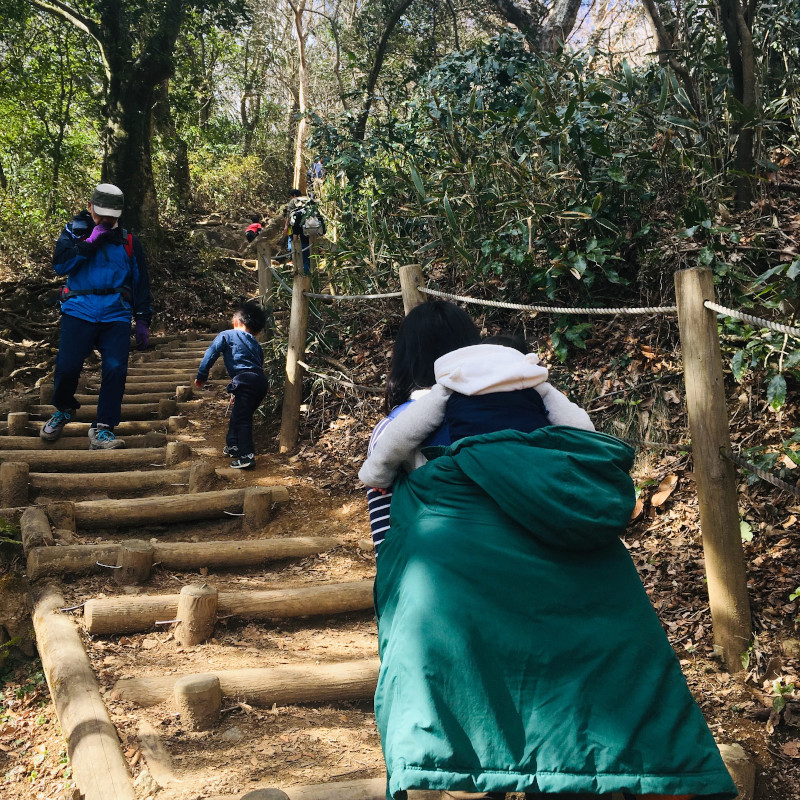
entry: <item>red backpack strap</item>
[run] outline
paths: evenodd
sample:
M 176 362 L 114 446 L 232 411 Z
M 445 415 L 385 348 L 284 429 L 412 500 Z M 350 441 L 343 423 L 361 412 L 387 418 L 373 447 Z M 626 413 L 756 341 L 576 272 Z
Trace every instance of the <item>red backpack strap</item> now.
M 133 239 L 132 234 L 124 230 L 123 231 L 123 245 L 126 252 L 129 258 L 133 258 Z

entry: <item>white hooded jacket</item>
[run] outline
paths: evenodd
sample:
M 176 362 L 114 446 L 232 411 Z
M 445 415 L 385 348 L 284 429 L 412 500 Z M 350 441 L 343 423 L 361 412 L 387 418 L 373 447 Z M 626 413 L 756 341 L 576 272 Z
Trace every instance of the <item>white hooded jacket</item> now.
M 538 363 L 538 355 L 534 353 L 524 354 L 512 348 L 493 344 L 478 344 L 453 351 L 435 360 L 434 371 L 437 383 L 428 391 L 415 392 L 412 396 L 414 402 L 382 430 L 380 437 L 371 442 L 371 452 L 359 472 L 359 479 L 369 487 L 386 489 L 392 485 L 399 469 L 403 467 L 410 471 L 425 464 L 426 460 L 419 451 L 419 446 L 443 423 L 447 401 L 453 391 L 468 396 L 535 388 L 540 395 L 552 425 L 565 425 L 595 431 L 594 427 L 587 413 L 547 382 L 548 370 Z

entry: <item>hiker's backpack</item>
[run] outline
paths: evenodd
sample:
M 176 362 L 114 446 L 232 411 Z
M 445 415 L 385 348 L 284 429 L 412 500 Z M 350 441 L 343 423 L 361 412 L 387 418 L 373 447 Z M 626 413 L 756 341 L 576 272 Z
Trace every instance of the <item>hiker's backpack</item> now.
M 304 214 L 302 220 L 302 231 L 305 236 L 314 236 L 324 234 L 325 230 L 325 225 L 318 207 L 316 203 L 310 202 L 304 207 Z

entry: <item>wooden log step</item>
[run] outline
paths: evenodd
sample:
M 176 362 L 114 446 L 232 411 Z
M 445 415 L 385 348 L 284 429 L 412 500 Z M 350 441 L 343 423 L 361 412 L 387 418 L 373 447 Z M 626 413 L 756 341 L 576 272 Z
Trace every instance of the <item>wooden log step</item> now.
M 196 410 L 203 401 L 190 401 L 176 404 L 168 399 L 163 399 L 159 402 L 125 403 L 121 404 L 121 419 L 126 421 L 151 419 L 156 417 L 164 419 L 176 413 L 184 414 Z M 97 405 L 84 405 L 73 414 L 73 419 L 79 422 L 92 422 L 97 418 Z M 29 409 L 30 414 L 48 418 L 53 412 L 53 407 L 49 405 L 32 405 Z M 168 403 L 173 403 L 165 409 L 164 404 Z
M 166 463 L 167 448 L 139 448 L 133 449 L 122 448 L 113 450 L 52 450 L 0 450 L 0 462 L 27 462 L 32 472 L 66 471 L 77 470 L 89 472 L 106 472 L 146 466 L 159 466 Z
M 136 367 L 139 368 L 152 365 L 161 369 L 168 368 L 172 370 L 179 370 L 196 371 L 200 362 L 200 358 L 188 358 L 181 358 L 169 359 L 163 358 L 150 361 L 146 361 Z
M 368 698 L 374 694 L 380 663 L 378 658 L 330 664 L 282 665 L 277 667 L 228 670 L 209 670 L 207 674 L 212 674 L 219 678 L 223 696 L 239 698 L 258 706 L 287 705 L 311 702 L 315 703 Z M 122 699 L 146 707 L 169 701 L 173 698 L 175 682 L 183 676 L 177 674 L 119 680 L 115 686 L 115 693 Z
M 174 397 L 176 389 L 179 385 L 186 385 L 189 379 L 187 375 L 181 374 L 179 379 L 162 381 L 143 376 L 142 379 L 135 379 L 126 381 L 125 392 L 125 396 L 151 393 L 165 393 L 170 392 Z M 96 394 L 99 390 L 99 384 L 92 383 L 92 384 L 87 383 L 87 390 Z
M 147 471 L 133 471 L 102 473 L 31 472 L 29 476 L 29 485 L 38 490 L 48 490 L 114 492 L 134 492 L 149 490 L 186 487 L 186 491 L 194 491 L 191 487 L 191 471 L 188 467 L 180 469 L 155 469 Z M 226 477 L 239 472 L 229 468 L 219 467 L 214 469 L 214 478 Z
M 35 597 L 33 619 L 38 649 L 63 735 L 66 739 L 73 779 L 84 800 L 135 800 L 134 788 L 116 731 L 101 697 L 93 671 L 74 623 L 59 610 L 67 603 L 54 587 L 44 587 Z
M 300 588 L 227 592 L 219 592 L 217 600 L 217 615 L 256 619 L 278 619 L 344 613 L 369 609 L 373 607 L 372 580 L 365 580 Z M 84 624 L 90 634 L 134 633 L 152 629 L 156 621 L 173 619 L 180 616 L 178 612 L 180 594 L 170 595 L 127 595 L 89 600 L 84 607 Z
M 134 492 L 154 489 L 179 488 L 173 484 L 189 485 L 189 469 L 153 469 L 147 472 L 136 471 L 116 472 L 30 472 L 30 486 L 41 491 L 60 489 L 66 491 L 99 492 Z
M 247 488 L 157 497 L 75 502 L 76 525 L 82 529 L 89 529 L 153 525 L 161 525 L 168 522 L 180 522 L 223 517 L 228 513 L 241 513 L 247 493 L 270 494 L 274 502 L 288 502 L 288 490 L 284 487 L 252 487 Z
M 53 442 L 45 442 L 37 436 L 0 436 L 0 450 L 89 450 L 88 430 L 84 437 L 72 436 L 65 436 Z M 135 449 L 142 448 L 165 447 L 167 443 L 166 433 L 152 431 L 142 435 L 124 436 L 126 447 Z
M 153 542 L 153 559 L 167 569 L 189 571 L 205 567 L 214 568 L 246 567 L 288 558 L 297 558 L 320 554 L 340 545 L 341 541 L 328 537 L 284 537 L 286 538 L 200 542 Z M 47 576 L 102 571 L 98 563 L 116 565 L 121 544 L 115 542 L 96 545 L 72 545 L 32 548 L 27 557 L 27 571 L 29 579 L 34 580 Z
M 140 420 L 122 421 L 114 429 L 116 434 L 124 438 L 131 435 L 143 435 L 152 431 L 163 432 L 167 429 L 167 420 L 154 420 Z M 75 437 L 80 436 L 86 438 L 90 427 L 90 423 L 80 422 L 70 422 L 64 427 L 60 441 L 65 437 Z M 38 436 L 45 422 L 41 421 L 31 421 L 25 429 Z
M 175 397 L 176 393 L 177 384 L 165 390 L 149 392 L 135 392 L 129 393 L 126 386 L 126 391 L 123 397 L 123 405 L 128 404 L 143 404 L 158 403 L 160 400 Z M 79 393 L 74 395 L 77 401 L 83 405 L 88 404 L 96 404 L 98 400 L 98 393 Z
M 126 379 L 126 385 L 128 379 L 137 379 L 146 378 L 149 380 L 166 380 L 180 382 L 185 381 L 187 377 L 193 378 L 196 374 L 199 361 L 191 369 L 178 369 L 160 366 L 156 363 L 151 366 L 132 366 L 128 368 L 128 375 Z

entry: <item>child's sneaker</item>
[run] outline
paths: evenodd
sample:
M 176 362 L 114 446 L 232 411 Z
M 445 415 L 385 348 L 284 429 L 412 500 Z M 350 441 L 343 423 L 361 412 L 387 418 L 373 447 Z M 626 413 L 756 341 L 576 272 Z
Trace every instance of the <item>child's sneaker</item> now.
M 231 462 L 230 466 L 235 469 L 246 469 L 254 467 L 255 463 L 254 453 L 247 455 L 241 455 Z
M 222 452 L 224 456 L 234 457 L 235 458 L 239 456 L 239 450 L 237 446 L 227 446 L 227 445 L 223 448 Z
M 61 435 L 64 427 L 71 419 L 75 409 L 70 409 L 63 411 L 57 410 L 44 425 L 40 432 L 40 439 L 47 441 L 56 441 Z
M 123 440 L 116 438 L 115 434 L 108 428 L 98 428 L 89 428 L 90 450 L 104 450 L 122 448 L 126 446 Z

